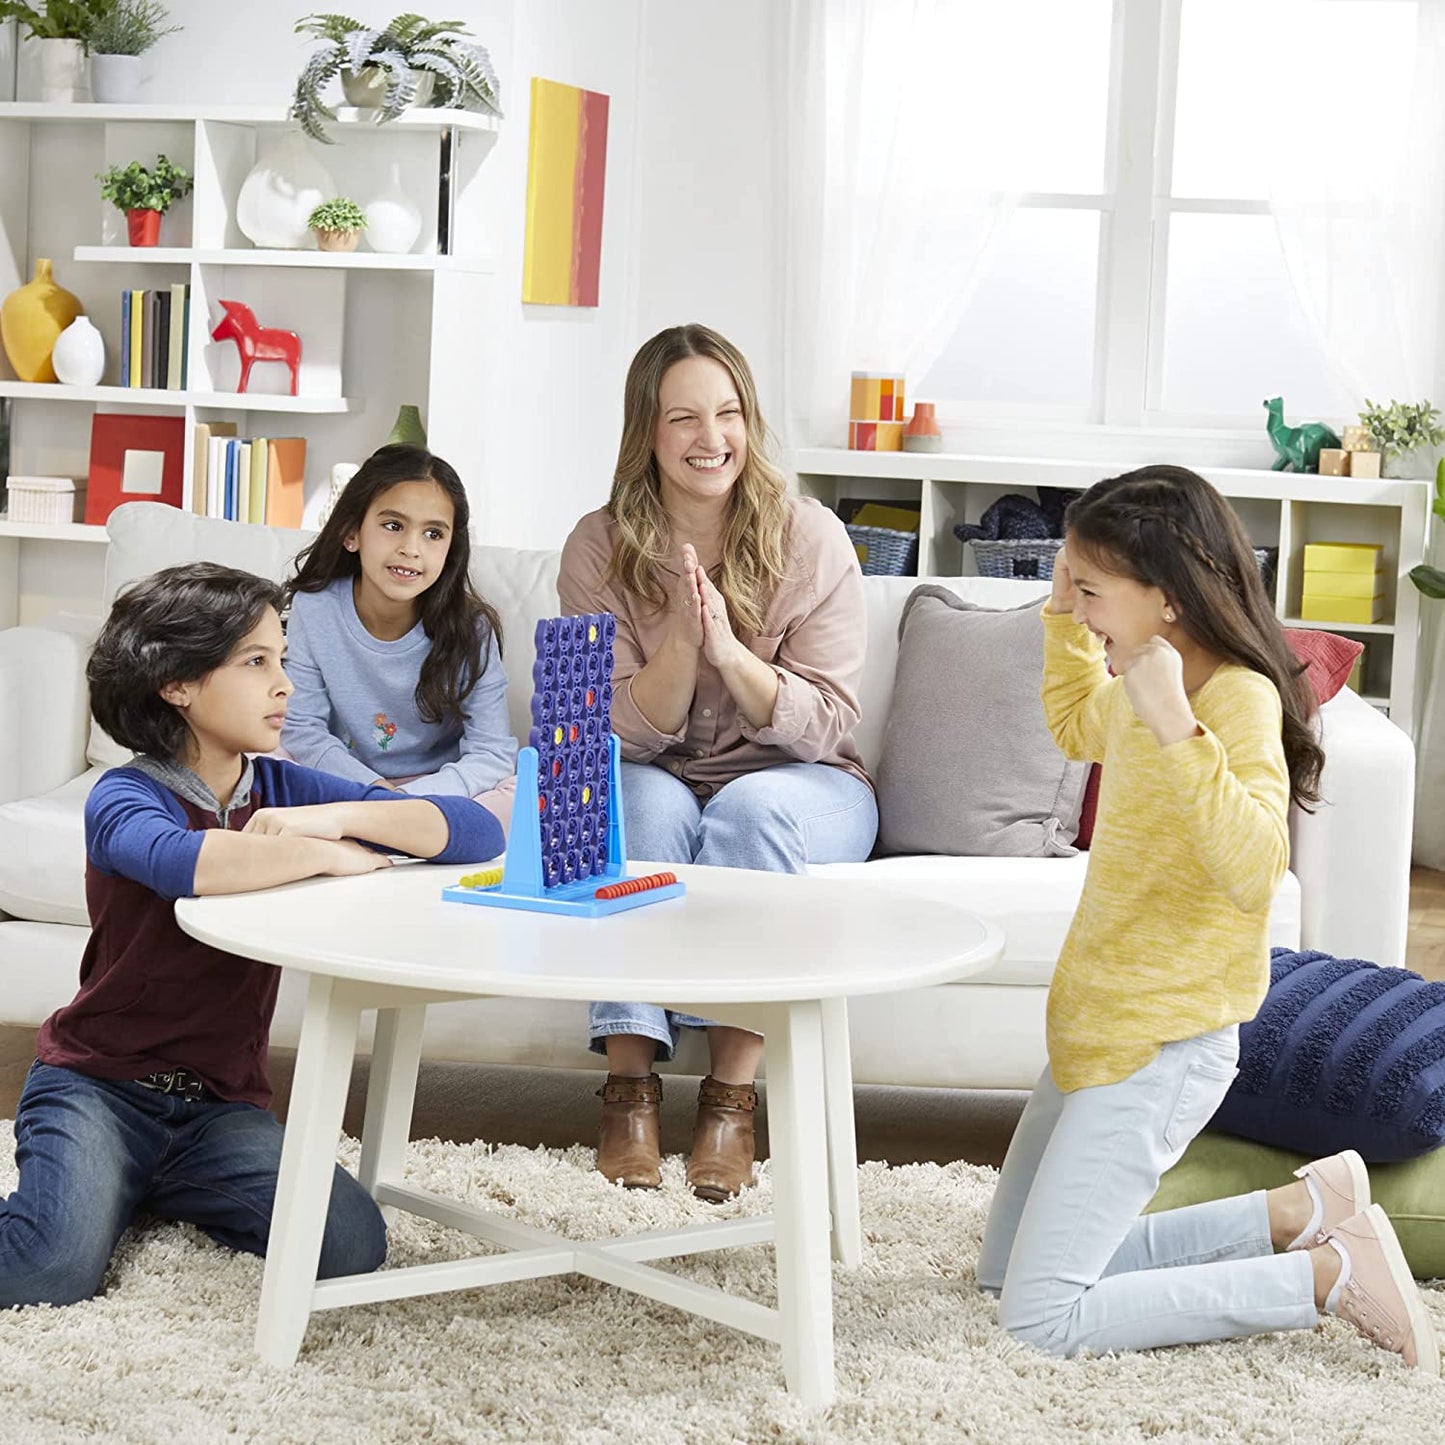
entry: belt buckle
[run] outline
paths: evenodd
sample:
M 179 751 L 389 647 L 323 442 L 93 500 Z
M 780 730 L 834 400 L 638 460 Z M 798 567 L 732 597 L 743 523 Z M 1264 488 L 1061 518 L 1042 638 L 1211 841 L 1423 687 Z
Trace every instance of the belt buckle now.
M 179 1095 L 184 1099 L 191 1102 L 199 1102 L 206 1092 L 205 1086 L 201 1079 L 188 1070 L 182 1068 L 171 1071 L 169 1091 Z

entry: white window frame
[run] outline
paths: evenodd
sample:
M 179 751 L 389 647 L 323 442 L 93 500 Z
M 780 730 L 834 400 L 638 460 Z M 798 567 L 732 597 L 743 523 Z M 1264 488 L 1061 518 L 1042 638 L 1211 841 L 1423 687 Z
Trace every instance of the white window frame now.
M 1178 199 L 1171 194 L 1183 0 L 1114 0 L 1106 120 L 1105 188 L 1102 194 L 1033 192 L 1018 197 L 1019 208 L 1094 210 L 1100 214 L 1092 396 L 1087 408 L 939 400 L 940 420 L 978 437 L 994 434 L 1002 447 L 1009 447 L 1009 436 L 1024 433 L 1050 450 L 1118 452 L 1132 443 L 1146 457 L 1167 441 L 1175 457 L 1220 465 L 1256 465 L 1268 452 L 1260 419 L 1252 415 L 1167 412 L 1162 406 L 1170 221 L 1177 214 L 1269 215 L 1269 202 L 1256 199 Z

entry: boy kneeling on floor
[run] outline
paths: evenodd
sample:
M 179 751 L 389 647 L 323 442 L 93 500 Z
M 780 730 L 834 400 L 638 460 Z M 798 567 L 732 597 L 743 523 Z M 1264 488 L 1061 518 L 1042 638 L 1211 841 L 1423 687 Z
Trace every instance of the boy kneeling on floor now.
M 502 827 L 488 810 L 461 796 L 416 798 L 261 756 L 277 747 L 292 686 L 284 671 L 279 587 L 254 575 L 206 562 L 159 571 L 119 597 L 100 635 L 88 668 L 93 713 L 103 729 L 137 756 L 99 779 L 85 807 L 87 904 L 93 929 L 80 966 L 80 992 L 42 1026 L 14 1121 L 19 1187 L 0 1207 L 0 1307 L 78 1301 L 97 1293 L 116 1245 L 137 1212 L 189 1222 L 232 1249 L 265 1254 L 284 1132 L 268 1108 L 267 1039 L 281 971 L 202 944 L 182 932 L 172 913 L 175 898 L 262 889 L 314 876 L 360 874 L 390 865 L 366 844 L 448 863 L 476 863 L 503 851 Z M 319 1264 L 321 1278 L 371 1271 L 385 1260 L 386 1230 L 377 1206 L 352 1175 L 336 1169 Z

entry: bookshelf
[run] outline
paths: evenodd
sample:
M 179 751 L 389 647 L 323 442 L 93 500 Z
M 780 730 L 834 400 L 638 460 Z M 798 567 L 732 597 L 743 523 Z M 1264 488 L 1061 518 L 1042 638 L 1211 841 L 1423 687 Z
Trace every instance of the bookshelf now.
M 252 246 L 235 224 L 236 196 L 257 158 L 290 122 L 279 107 L 58 104 L 0 102 L 0 296 L 29 281 L 38 257 L 51 257 L 57 282 L 76 294 L 106 342 L 107 366 L 100 386 L 76 387 L 19 382 L 0 352 L 0 397 L 9 405 L 11 473 L 86 476 L 92 415 L 97 411 L 165 411 L 185 418 L 184 504 L 192 505 L 195 426 L 233 421 L 241 434 L 306 436 L 306 512 L 308 524 L 320 509 L 335 461 L 360 461 L 385 439 L 402 403 L 419 405 L 433 446 L 469 478 L 480 477 L 481 427 L 475 392 L 498 363 L 477 340 L 493 307 L 494 264 L 478 177 L 500 129 L 496 118 L 447 109 L 410 110 L 385 127 L 349 108 L 338 109 L 335 146 L 314 148 L 341 193 L 364 202 L 380 190 L 393 163 L 422 215 L 422 234 L 410 255 L 261 249 Z M 119 386 L 121 291 L 189 283 L 192 302 L 187 346 L 190 389 L 166 390 Z M 125 245 L 125 217 L 101 199 L 95 174 L 112 163 L 152 159 L 160 151 L 193 172 L 195 191 L 165 216 L 159 248 Z M 236 394 L 236 347 L 210 340 L 222 296 L 251 305 L 261 324 L 297 331 L 303 342 L 300 395 L 292 398 L 284 366 L 257 365 L 247 394 Z M 63 529 L 41 540 L 28 528 L 16 536 L 0 530 L 0 571 L 14 579 L 24 557 L 80 542 L 83 534 Z M 0 577 L 0 618 L 17 611 Z
M 1363 695 L 1408 734 L 1414 734 L 1421 598 L 1407 573 L 1424 560 L 1434 483 L 1425 479 L 1358 479 L 1242 469 L 1195 468 L 1233 503 L 1255 545 L 1279 548 L 1274 605 L 1282 626 L 1338 632 L 1366 643 Z M 967 575 L 976 572 L 971 549 L 952 535 L 955 523 L 977 522 L 985 509 L 1002 494 L 1046 486 L 1081 489 L 1127 468 L 1098 462 L 948 453 L 868 453 L 839 448 L 805 448 L 783 453 L 784 465 L 796 475 L 800 492 L 836 509 L 841 501 L 866 498 L 920 508 L 919 576 Z M 1299 615 L 1303 578 L 1303 550 L 1306 543 L 1339 540 L 1381 544 L 1387 581 L 1386 621 L 1364 625 L 1302 621 Z

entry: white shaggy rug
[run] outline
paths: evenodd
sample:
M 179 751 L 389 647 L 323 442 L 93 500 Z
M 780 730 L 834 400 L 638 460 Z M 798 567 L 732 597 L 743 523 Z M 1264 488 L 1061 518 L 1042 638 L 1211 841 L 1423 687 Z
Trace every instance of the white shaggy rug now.
M 125 1236 L 101 1298 L 68 1308 L 0 1312 L 0 1440 L 165 1442 L 636 1441 L 981 1441 L 991 1445 L 1181 1441 L 1437 1443 L 1445 1439 L 1445 1385 L 1406 1370 L 1334 1321 L 1315 1332 L 1170 1351 L 1063 1363 L 1009 1340 L 995 1325 L 993 1304 L 974 1289 L 973 1264 L 996 1173 L 973 1165 L 865 1166 L 859 1172 L 866 1252 L 861 1270 L 834 1274 L 839 1399 L 829 1410 L 804 1410 L 783 1392 L 776 1348 L 586 1279 L 565 1277 L 315 1315 L 296 1368 L 286 1373 L 260 1365 L 251 1349 L 262 1262 L 221 1249 L 192 1229 L 151 1224 Z M 579 1237 L 636 1231 L 767 1210 L 769 1183 L 716 1210 L 686 1193 L 680 1159 L 667 1159 L 662 1192 L 633 1195 L 607 1185 L 592 1169 L 592 1153 L 429 1142 L 412 1145 L 409 1172 L 417 1184 Z M 773 1251 L 760 1247 L 692 1258 L 677 1269 L 771 1303 Z M 391 1262 L 407 1265 L 483 1249 L 483 1245 L 405 1214 L 391 1232 Z M 15 1186 L 10 1123 L 0 1123 L 0 1198 Z M 1437 1325 L 1445 1337 L 1445 1290 L 1428 1295 Z

